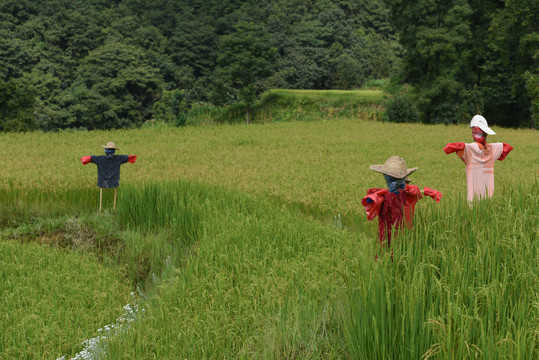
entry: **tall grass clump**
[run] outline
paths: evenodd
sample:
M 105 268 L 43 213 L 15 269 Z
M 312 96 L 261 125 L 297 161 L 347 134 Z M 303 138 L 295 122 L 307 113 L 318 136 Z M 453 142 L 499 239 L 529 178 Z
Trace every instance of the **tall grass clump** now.
M 156 233 L 167 230 L 171 231 L 171 236 L 189 244 L 197 240 L 201 231 L 200 206 L 196 199 L 196 195 L 199 190 L 193 185 L 186 182 L 174 182 L 170 181 L 162 183 L 149 181 L 139 186 L 127 185 L 122 190 L 123 201 L 118 204 L 118 213 L 121 224 L 146 233 Z
M 539 249 L 539 206 L 538 183 L 534 182 L 501 192 L 491 199 L 475 202 L 471 208 L 463 198 L 445 199 L 438 205 L 428 204 L 418 215 L 412 230 L 401 232 L 393 243 L 393 251 L 385 250 L 379 260 L 363 264 L 358 276 L 351 281 L 345 326 L 349 350 L 353 358 L 386 359 L 404 359 L 435 358 L 452 359 L 473 358 L 496 359 L 530 359 L 539 357 Z

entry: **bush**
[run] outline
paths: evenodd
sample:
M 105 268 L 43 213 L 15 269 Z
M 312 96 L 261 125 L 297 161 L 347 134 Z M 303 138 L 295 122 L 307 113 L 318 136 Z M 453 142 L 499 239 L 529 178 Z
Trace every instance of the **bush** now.
M 33 114 L 35 106 L 35 90 L 32 86 L 21 83 L 13 79 L 6 82 L 0 79 L 0 131 L 5 132 L 21 132 L 35 130 L 38 126 L 34 115 Z
M 397 96 L 390 98 L 386 101 L 385 106 L 386 110 L 384 114 L 384 120 L 386 121 L 400 123 L 415 122 L 419 122 L 419 116 L 418 111 L 415 104 L 412 99 L 408 96 L 402 95 L 397 95 Z

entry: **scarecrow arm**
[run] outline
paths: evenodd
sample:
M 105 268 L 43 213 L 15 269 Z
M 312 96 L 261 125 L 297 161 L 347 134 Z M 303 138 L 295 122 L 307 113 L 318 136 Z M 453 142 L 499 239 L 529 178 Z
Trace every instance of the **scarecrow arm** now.
M 465 147 L 465 143 L 461 142 L 457 142 L 455 143 L 449 143 L 444 147 L 444 151 L 448 154 L 455 152 L 464 163 L 465 161 L 463 157 Z
M 405 186 L 406 196 L 406 200 L 409 201 L 413 201 L 418 202 L 416 201 L 422 198 L 421 190 L 420 192 L 419 188 L 415 185 L 410 185 L 406 184 Z
M 508 154 L 513 150 L 513 147 L 511 145 L 504 143 L 503 144 L 503 150 L 501 155 L 499 159 L 497 160 L 503 161 Z
M 458 142 L 454 143 L 448 143 L 443 149 L 446 154 L 451 154 L 449 153 L 457 152 L 461 150 L 464 150 L 465 146 L 465 143 L 463 142 Z
M 132 163 L 134 164 L 137 158 L 137 156 L 135 155 L 129 155 L 128 162 Z
M 83 165 L 85 165 L 91 162 L 91 156 L 83 156 L 85 157 L 81 157 L 81 161 Z
M 442 197 L 442 193 L 436 190 L 428 188 L 429 187 L 424 187 L 423 194 L 426 196 L 428 196 L 435 200 L 436 202 L 440 202 L 440 201 Z
M 367 191 L 368 195 L 362 199 L 362 204 L 365 208 L 367 215 L 367 220 L 373 220 L 379 213 L 381 209 L 383 203 L 385 199 L 385 196 L 389 191 L 385 189 L 377 189 L 378 191 L 372 193 L 371 189 Z

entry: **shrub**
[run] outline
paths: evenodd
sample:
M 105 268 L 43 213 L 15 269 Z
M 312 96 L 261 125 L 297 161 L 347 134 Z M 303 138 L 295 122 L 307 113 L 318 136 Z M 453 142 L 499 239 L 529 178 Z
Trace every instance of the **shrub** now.
M 415 104 L 412 99 L 408 96 L 402 95 L 397 95 L 397 96 L 390 98 L 386 101 L 385 106 L 386 110 L 384 114 L 384 120 L 386 121 L 400 123 L 415 122 L 419 122 L 419 116 L 418 111 Z

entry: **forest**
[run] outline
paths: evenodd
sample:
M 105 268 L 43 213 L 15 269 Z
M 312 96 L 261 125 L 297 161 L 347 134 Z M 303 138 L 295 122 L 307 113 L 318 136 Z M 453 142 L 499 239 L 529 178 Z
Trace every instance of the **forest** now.
M 494 0 L 261 0 L 180 0 L 2 0 L 0 9 L 0 132 L 73 129 L 89 130 L 139 127 L 152 118 L 176 125 L 184 125 L 189 109 L 199 106 L 219 108 L 241 103 L 247 111 L 267 89 L 357 89 L 373 84 L 383 84 L 389 101 L 399 104 L 403 113 L 413 109 L 411 120 L 429 124 L 466 122 L 474 113 L 483 113 L 493 124 L 510 127 L 535 127 L 534 120 L 539 112 L 539 3 L 535 0 L 504 1 Z

